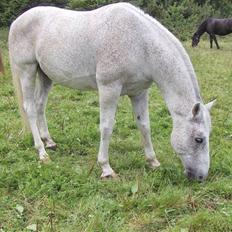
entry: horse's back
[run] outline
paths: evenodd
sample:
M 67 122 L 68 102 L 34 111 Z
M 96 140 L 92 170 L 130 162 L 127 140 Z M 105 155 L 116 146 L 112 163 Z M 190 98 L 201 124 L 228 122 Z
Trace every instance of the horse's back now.
M 16 19 L 11 26 L 9 40 L 10 46 L 16 44 L 29 42 L 27 43 L 33 46 L 36 50 L 42 41 L 48 43 L 53 47 L 55 44 L 60 43 L 66 44 L 69 42 L 74 49 L 75 45 L 74 42 L 78 42 L 84 37 L 86 43 L 90 43 L 97 48 L 106 43 L 111 44 L 115 41 L 118 47 L 124 42 L 128 41 L 129 44 L 128 49 L 132 49 L 133 45 L 137 46 L 140 41 L 151 36 L 151 40 L 160 36 L 165 29 L 167 34 L 166 29 L 160 25 L 156 26 L 157 20 L 152 22 L 146 19 L 146 18 L 142 11 L 127 3 L 118 3 L 105 6 L 92 11 L 81 12 L 53 7 L 36 7 L 29 10 Z M 172 40 L 176 38 L 169 33 Z M 157 36 L 152 36 L 155 32 Z M 153 30 L 154 26 L 157 29 Z M 148 35 L 150 36 L 144 36 L 144 34 Z
M 207 20 L 207 24 L 206 31 L 210 34 L 220 35 L 223 36 L 228 34 L 232 32 L 232 19 L 230 18 L 208 18 Z
M 145 25 L 142 18 L 129 9 L 129 4 L 121 4 L 110 5 L 88 12 L 79 12 L 51 7 L 37 7 L 30 10 L 21 15 L 11 26 L 9 39 L 10 51 L 14 57 L 15 62 L 21 63 L 38 62 L 41 68 L 51 77 L 58 78 L 58 82 L 66 76 L 70 76 L 70 79 L 76 78 L 80 76 L 94 76 L 97 68 L 95 64 L 99 64 L 98 68 L 105 72 L 112 68 L 112 62 L 115 66 L 120 65 L 129 66 L 128 62 L 132 61 L 131 56 L 134 51 L 139 55 L 142 51 L 142 47 L 143 41 L 141 39 Z

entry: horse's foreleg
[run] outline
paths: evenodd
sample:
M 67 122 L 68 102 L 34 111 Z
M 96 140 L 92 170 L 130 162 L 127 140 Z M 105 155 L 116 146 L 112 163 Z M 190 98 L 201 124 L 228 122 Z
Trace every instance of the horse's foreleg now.
M 46 148 L 53 149 L 57 148 L 55 143 L 52 139 L 49 133 L 45 114 L 45 110 L 49 91 L 51 90 L 52 85 L 52 81 L 44 74 L 40 68 L 38 70 L 38 76 L 36 84 L 35 96 L 35 100 L 37 113 L 37 124 L 40 134 L 41 139 L 42 139 L 45 144 Z
M 23 65 L 20 69 L 19 75 L 23 98 L 23 107 L 26 114 L 30 126 L 34 141 L 35 147 L 38 151 L 40 160 L 45 161 L 47 161 L 49 158 L 45 150 L 44 145 L 40 137 L 39 131 L 36 123 L 37 117 L 37 113 L 35 105 L 35 101 L 34 97 L 35 91 L 35 80 L 37 69 L 37 64 L 31 64 L 29 65 Z
M 137 125 L 142 135 L 143 139 L 145 154 L 148 163 L 150 167 L 154 169 L 161 165 L 160 164 L 159 162 L 156 158 L 154 150 L 152 145 L 150 127 L 149 115 L 148 106 L 148 92 L 147 90 L 145 91 L 139 95 L 132 97 L 130 97 L 136 119 Z
M 220 48 L 219 46 L 215 35 L 211 35 L 213 36 L 213 39 L 217 47 L 217 49 L 221 49 Z
M 116 177 L 116 175 L 109 163 L 109 159 L 108 152 L 109 144 L 113 128 L 114 123 L 114 119 L 118 101 L 121 91 L 121 85 L 116 83 L 111 84 L 113 85 L 107 86 L 109 85 L 98 84 L 99 97 L 100 107 L 100 130 L 101 136 L 99 152 L 98 157 L 98 162 L 100 165 L 102 169 L 102 173 L 101 178 L 114 177 Z

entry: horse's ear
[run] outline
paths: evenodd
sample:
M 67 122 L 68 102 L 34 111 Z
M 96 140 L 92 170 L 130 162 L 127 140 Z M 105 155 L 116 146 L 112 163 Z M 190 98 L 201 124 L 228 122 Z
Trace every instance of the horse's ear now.
M 201 112 L 201 103 L 197 103 L 193 106 L 192 111 L 192 117 L 195 118 L 199 117 Z
M 216 99 L 206 104 L 205 106 L 208 110 L 209 112 L 214 104 L 215 104 L 216 100 Z

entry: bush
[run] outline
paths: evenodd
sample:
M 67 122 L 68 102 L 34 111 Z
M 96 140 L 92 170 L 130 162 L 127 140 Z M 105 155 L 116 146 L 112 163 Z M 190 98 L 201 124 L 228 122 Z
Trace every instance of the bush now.
M 212 6 L 207 3 L 201 6 L 195 3 L 194 0 L 185 0 L 177 4 L 176 2 L 172 5 L 168 6 L 166 11 L 165 12 L 165 16 L 161 20 L 166 27 L 180 39 L 183 40 L 189 39 L 196 29 L 196 28 L 203 20 L 216 14 L 216 12 L 212 7 Z

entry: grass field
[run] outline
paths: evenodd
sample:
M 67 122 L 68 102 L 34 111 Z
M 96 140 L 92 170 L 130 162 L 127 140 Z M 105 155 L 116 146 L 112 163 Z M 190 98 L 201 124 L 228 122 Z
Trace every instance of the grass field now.
M 112 181 L 103 181 L 99 178 L 101 171 L 96 162 L 99 143 L 99 113 L 97 92 L 82 92 L 55 85 L 50 95 L 47 110 L 47 116 L 51 134 L 58 145 L 56 152 L 48 151 L 52 160 L 49 165 L 42 165 L 38 160 L 31 136 L 21 134 L 21 124 L 12 86 L 6 42 L 7 30 L 0 30 L 0 45 L 3 50 L 6 74 L 0 77 L 0 231 L 63 231 L 71 232 L 90 231 L 97 232 L 152 231 L 197 232 L 206 231 L 211 232 L 218 231 L 227 232 L 232 231 L 232 112 L 231 108 L 232 100 L 232 36 L 225 39 L 219 39 L 222 50 L 209 49 L 209 41 L 202 41 L 197 49 L 192 49 L 189 41 L 185 46 L 191 58 L 197 74 L 203 98 L 205 103 L 217 97 L 217 103 L 212 112 L 213 129 L 210 141 L 211 155 L 211 166 L 207 182 L 201 183 L 188 181 L 183 174 L 183 169 L 179 159 L 173 151 L 170 145 L 171 120 L 164 102 L 155 86 L 150 91 L 150 116 L 153 142 L 161 167 L 153 172 L 146 167 L 139 133 L 135 124 L 128 98 L 122 97 L 119 104 L 116 122 L 110 147 L 110 158 L 112 166 L 120 175 L 120 179 Z

